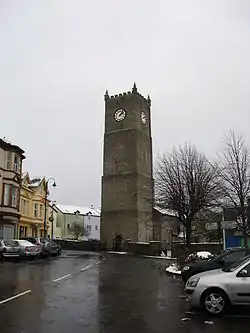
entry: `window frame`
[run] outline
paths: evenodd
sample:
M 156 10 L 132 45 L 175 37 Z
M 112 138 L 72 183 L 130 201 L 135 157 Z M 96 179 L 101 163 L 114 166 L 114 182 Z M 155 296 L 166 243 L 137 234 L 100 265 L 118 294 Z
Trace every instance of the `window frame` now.
M 91 225 L 92 224 L 87 224 L 86 227 L 86 231 L 90 233 L 91 233 L 91 228 L 92 230 Z
M 11 192 L 11 206 L 17 208 L 18 200 L 18 188 L 12 185 Z M 14 193 L 13 191 L 14 189 Z
M 26 215 L 27 215 L 27 200 L 23 199 L 23 214 Z
M 34 218 L 38 218 L 38 203 L 34 203 L 33 216 Z
M 6 154 L 6 168 L 7 170 L 11 170 L 12 168 L 12 153 L 11 151 L 7 151 Z
M 39 207 L 39 218 L 43 218 L 43 204 L 40 204 Z
M 12 184 L 4 183 L 3 186 L 3 197 L 2 202 L 3 206 L 11 206 L 11 198 L 12 188 Z M 6 192 L 6 188 L 8 188 L 9 189 L 7 193 Z
M 3 183 L 3 190 L 2 205 L 5 206 L 9 207 L 18 208 L 18 204 L 19 188 L 13 184 Z M 9 188 L 8 192 L 6 194 L 6 188 Z M 15 192 L 15 193 L 13 192 L 14 190 Z M 15 204 L 12 203 L 14 202 Z M 16 199 L 13 199 L 14 198 Z
M 18 173 L 19 171 L 19 167 L 20 163 L 19 156 L 16 154 L 14 154 L 13 170 L 13 171 Z

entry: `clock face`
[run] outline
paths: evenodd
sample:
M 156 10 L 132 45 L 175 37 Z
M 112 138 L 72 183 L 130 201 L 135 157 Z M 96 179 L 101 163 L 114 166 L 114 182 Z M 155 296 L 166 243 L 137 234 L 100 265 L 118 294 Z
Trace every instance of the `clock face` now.
M 115 111 L 114 116 L 114 117 L 117 122 L 120 122 L 124 120 L 126 116 L 126 110 L 122 109 L 119 109 Z
M 143 110 L 140 115 L 141 121 L 143 124 L 146 124 L 147 120 L 147 117 L 145 112 Z

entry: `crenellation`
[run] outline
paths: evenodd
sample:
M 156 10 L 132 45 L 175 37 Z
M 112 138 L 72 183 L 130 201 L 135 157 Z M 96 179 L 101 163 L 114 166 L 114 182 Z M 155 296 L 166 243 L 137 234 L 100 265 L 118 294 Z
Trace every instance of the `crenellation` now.
M 129 91 L 113 95 L 109 96 L 108 93 L 108 91 L 106 91 L 105 96 L 105 100 L 107 103 L 110 99 L 111 100 L 117 99 L 118 102 L 125 97 L 131 97 L 132 95 L 137 97 L 141 100 L 145 102 L 150 105 L 151 105 L 151 101 L 149 97 L 149 95 L 147 98 L 143 96 L 143 95 L 139 93 L 135 84 L 134 85 L 132 91 Z

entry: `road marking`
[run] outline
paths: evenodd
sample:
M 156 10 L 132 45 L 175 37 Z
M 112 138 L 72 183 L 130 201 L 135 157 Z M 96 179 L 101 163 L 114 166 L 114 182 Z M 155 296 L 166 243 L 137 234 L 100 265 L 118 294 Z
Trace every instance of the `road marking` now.
M 93 267 L 95 265 L 90 265 L 88 266 L 87 266 L 81 269 L 82 272 L 88 269 Z M 97 265 L 102 262 L 101 261 L 101 260 L 97 262 L 94 264 Z
M 86 267 L 81 269 L 81 271 L 84 271 L 92 267 L 94 265 L 90 265 Z
M 61 277 L 53 280 L 53 282 L 56 282 L 69 277 L 71 276 L 71 274 L 67 274 L 67 275 Z
M 11 297 L 4 300 L 0 301 L 0 305 L 12 300 L 18 298 L 27 294 L 31 292 L 31 290 L 26 290 L 28 291 L 23 292 Z

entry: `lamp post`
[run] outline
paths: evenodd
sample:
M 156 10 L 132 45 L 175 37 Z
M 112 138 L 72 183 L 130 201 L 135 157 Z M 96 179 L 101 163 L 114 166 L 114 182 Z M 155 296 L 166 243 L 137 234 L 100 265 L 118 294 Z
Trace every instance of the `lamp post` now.
M 47 235 L 46 226 L 46 222 L 47 206 L 47 201 L 48 191 L 48 187 L 49 181 L 51 181 L 52 179 L 53 183 L 52 186 L 55 188 L 57 186 L 54 178 L 52 177 L 50 177 L 50 179 L 49 177 L 45 183 L 45 202 L 44 219 L 44 237 L 45 239 Z
M 49 218 L 49 220 L 51 223 L 51 238 L 53 241 L 54 233 L 54 216 L 53 211 L 54 213 L 54 207 L 53 209 L 54 205 L 55 207 L 56 201 L 53 201 L 51 207 L 51 214 Z

